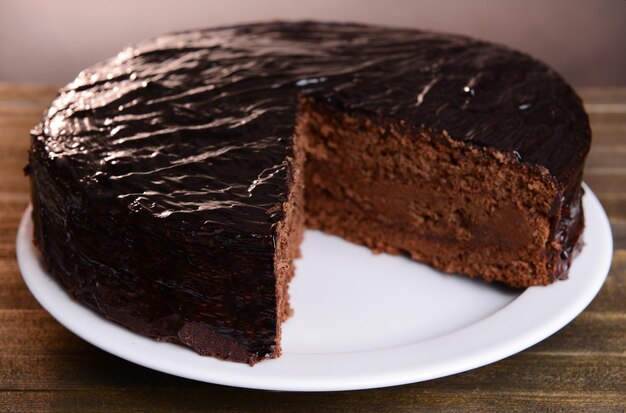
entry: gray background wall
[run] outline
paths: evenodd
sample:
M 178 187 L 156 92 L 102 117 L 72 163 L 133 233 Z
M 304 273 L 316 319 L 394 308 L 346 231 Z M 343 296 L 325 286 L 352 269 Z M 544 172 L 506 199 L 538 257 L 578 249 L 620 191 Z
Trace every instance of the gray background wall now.
M 179 0 L 172 1 L 118 0 L 81 1 L 77 0 L 0 0 L 0 81 L 22 81 L 56 83 L 68 82 L 84 67 L 115 54 L 127 44 L 166 32 L 184 29 L 268 19 L 317 19 L 366 22 L 460 33 L 509 45 L 527 52 L 547 62 L 577 86 L 626 85 L 626 2 L 618 0 L 385 0 L 290 0 L 231 0 L 209 1 Z

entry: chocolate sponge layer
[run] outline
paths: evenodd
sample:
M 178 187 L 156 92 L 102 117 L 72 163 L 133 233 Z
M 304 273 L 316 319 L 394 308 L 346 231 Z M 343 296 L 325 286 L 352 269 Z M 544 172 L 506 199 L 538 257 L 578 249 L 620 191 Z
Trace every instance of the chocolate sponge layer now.
M 560 202 L 564 192 L 544 169 L 530 167 L 520 162 L 514 155 L 453 140 L 444 133 L 408 127 L 403 123 L 371 115 L 341 112 L 308 98 L 302 98 L 298 130 L 304 136 L 308 160 L 306 166 L 306 193 L 307 225 L 369 247 L 379 252 L 403 254 L 441 270 L 504 283 L 515 288 L 549 284 L 565 272 L 583 222 L 582 208 L 578 207 L 570 225 L 562 232 L 558 231 L 561 215 Z

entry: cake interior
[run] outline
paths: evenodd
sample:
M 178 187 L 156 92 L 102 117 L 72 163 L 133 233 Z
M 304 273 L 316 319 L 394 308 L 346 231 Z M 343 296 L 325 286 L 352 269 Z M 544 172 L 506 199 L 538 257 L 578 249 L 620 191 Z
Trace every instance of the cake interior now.
M 404 255 L 449 273 L 459 273 L 486 280 L 503 282 L 514 287 L 549 284 L 554 278 L 550 257 L 550 243 L 554 232 L 556 187 L 545 171 L 533 170 L 514 160 L 513 156 L 452 140 L 444 133 L 415 129 L 389 119 L 339 111 L 311 98 L 301 98 L 296 130 L 302 138 L 307 158 L 305 193 L 306 225 L 371 248 L 375 251 Z

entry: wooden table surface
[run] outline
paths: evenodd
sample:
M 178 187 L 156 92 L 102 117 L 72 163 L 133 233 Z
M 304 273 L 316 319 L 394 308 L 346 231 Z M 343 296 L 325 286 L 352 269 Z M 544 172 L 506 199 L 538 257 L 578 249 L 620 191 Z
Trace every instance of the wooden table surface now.
M 421 410 L 486 411 L 626 411 L 626 88 L 580 89 L 591 118 L 594 140 L 585 172 L 585 180 L 599 197 L 610 218 L 614 237 L 613 264 L 606 283 L 592 304 L 570 324 L 551 337 L 523 352 L 491 365 L 453 376 L 426 382 L 376 390 L 329 393 L 289 393 L 246 390 L 202 383 L 175 377 L 135 365 L 100 350 L 76 337 L 53 319 L 33 298 L 22 280 L 15 258 L 15 237 L 20 218 L 29 201 L 29 186 L 22 170 L 26 162 L 30 128 L 36 123 L 56 92 L 54 87 L 0 83 L 0 411 L 26 412 L 73 411 L 79 412 L 236 411 L 368 411 L 381 412 Z

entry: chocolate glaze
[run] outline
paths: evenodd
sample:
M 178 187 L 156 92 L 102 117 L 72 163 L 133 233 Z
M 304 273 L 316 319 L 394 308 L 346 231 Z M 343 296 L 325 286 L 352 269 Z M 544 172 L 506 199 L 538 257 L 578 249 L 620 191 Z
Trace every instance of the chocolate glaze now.
M 350 24 L 302 22 L 256 24 L 170 34 L 127 48 L 113 58 L 81 72 L 74 81 L 62 89 L 39 126 L 34 129 L 30 157 L 37 240 L 48 265 L 78 299 L 107 316 L 143 334 L 188 345 L 204 354 L 251 363 L 275 354 L 277 324 L 273 258 L 276 222 L 280 221 L 290 185 L 289 170 L 298 94 L 307 94 L 340 110 L 377 114 L 447 134 L 454 139 L 499 150 L 532 167 L 547 172 L 565 194 L 555 207 L 555 217 L 580 200 L 580 172 L 591 141 L 587 117 L 575 92 L 550 68 L 526 55 L 507 48 L 459 36 Z

